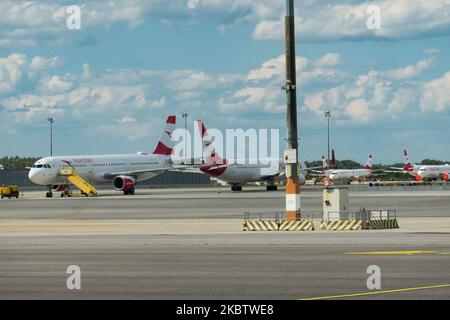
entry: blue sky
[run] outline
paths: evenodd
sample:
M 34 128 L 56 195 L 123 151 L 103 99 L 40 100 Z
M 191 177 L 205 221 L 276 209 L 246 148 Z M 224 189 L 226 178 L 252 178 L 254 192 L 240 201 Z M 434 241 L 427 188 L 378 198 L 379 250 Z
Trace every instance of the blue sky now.
M 284 138 L 285 98 L 283 90 L 284 54 L 283 29 L 284 1 L 212 0 L 124 0 L 71 2 L 67 1 L 6 1 L 0 4 L 0 155 L 43 156 L 48 154 L 48 115 L 55 117 L 55 153 L 60 154 L 100 154 L 151 151 L 159 136 L 164 120 L 168 115 L 189 112 L 191 121 L 204 118 L 207 126 L 224 130 L 230 128 L 278 128 Z M 421 1 L 417 0 L 345 1 L 306 0 L 297 2 L 298 102 L 302 160 L 319 159 L 326 151 L 326 122 L 322 112 L 332 110 L 332 143 L 339 157 L 364 162 L 370 152 L 377 162 L 401 162 L 403 148 L 408 148 L 414 161 L 426 158 L 450 159 L 448 144 L 450 111 L 450 0 Z M 81 5 L 81 30 L 69 30 L 66 26 L 68 4 Z M 381 30 L 367 29 L 367 7 L 372 4 L 380 6 Z

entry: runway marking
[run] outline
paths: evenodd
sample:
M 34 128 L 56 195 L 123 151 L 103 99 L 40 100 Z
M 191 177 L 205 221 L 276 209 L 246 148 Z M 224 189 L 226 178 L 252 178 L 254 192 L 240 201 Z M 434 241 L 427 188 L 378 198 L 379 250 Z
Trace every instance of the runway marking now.
M 437 285 L 417 287 L 397 289 L 388 290 L 380 291 L 365 292 L 361 293 L 346 294 L 330 296 L 317 297 L 301 299 L 299 300 L 320 300 L 333 299 L 344 298 L 359 297 L 364 296 L 377 295 L 393 293 L 399 293 L 403 292 L 423 290 L 430 289 L 446 288 L 450 287 L 450 284 L 444 284 L 442 285 Z
M 437 251 L 417 250 L 405 250 L 401 251 L 382 251 L 362 252 L 347 252 L 343 254 L 350 255 L 407 255 L 428 254 L 435 254 L 439 252 Z

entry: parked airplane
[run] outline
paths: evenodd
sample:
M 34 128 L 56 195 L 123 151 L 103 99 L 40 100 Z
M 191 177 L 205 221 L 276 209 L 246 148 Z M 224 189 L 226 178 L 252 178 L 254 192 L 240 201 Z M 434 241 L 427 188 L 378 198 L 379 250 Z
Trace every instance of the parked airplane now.
M 435 179 L 441 179 L 447 181 L 449 181 L 450 168 L 450 164 L 440 165 L 419 165 L 411 163 L 407 150 L 404 150 L 405 164 L 403 168 L 390 168 L 392 169 L 401 170 L 405 173 L 407 173 L 415 177 L 415 180 L 418 181 L 426 180 L 427 181 Z
M 344 183 L 348 184 L 352 181 L 357 181 L 361 182 L 363 177 L 368 177 L 366 176 L 372 175 L 373 170 L 372 165 L 373 158 L 370 154 L 368 160 L 363 169 L 330 169 L 330 168 L 324 156 L 322 158 L 323 165 L 323 169 L 322 174 L 329 179 L 334 182 Z M 334 158 L 334 149 L 333 151 L 333 160 Z
M 149 154 L 142 152 L 136 154 L 108 155 L 68 156 L 48 157 L 38 160 L 29 171 L 29 179 L 36 184 L 41 185 L 49 186 L 49 191 L 46 197 L 52 197 L 54 192 L 58 191 L 62 192 L 68 189 L 69 185 L 65 177 L 60 175 L 60 169 L 68 167 L 73 167 L 82 178 L 92 183 L 102 183 L 111 182 L 117 191 L 123 191 L 124 195 L 135 194 L 135 187 L 136 183 L 146 180 L 174 168 L 171 158 L 173 147 L 171 136 L 176 123 L 176 116 L 169 116 L 166 123 L 163 133 L 153 153 Z
M 268 191 L 274 191 L 278 189 L 275 183 L 276 179 L 285 175 L 286 166 L 284 162 L 277 159 L 261 159 L 255 164 L 240 163 L 241 161 L 226 159 L 222 159 L 220 155 L 216 152 L 203 121 L 198 120 L 197 123 L 202 139 L 203 148 L 205 157 L 205 166 L 198 168 L 201 172 L 210 176 L 231 184 L 231 191 L 242 191 L 242 186 L 249 182 L 266 182 Z M 303 162 L 299 164 L 301 172 L 299 175 L 300 184 L 304 185 L 306 181 L 304 172 L 308 170 Z

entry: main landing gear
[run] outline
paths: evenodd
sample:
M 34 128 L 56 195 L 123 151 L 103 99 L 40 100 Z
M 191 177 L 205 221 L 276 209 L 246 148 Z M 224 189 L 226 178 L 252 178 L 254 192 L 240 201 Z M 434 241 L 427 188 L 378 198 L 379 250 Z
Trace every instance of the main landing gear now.
M 267 191 L 277 191 L 278 189 L 276 185 L 267 185 L 266 188 Z
M 134 186 L 128 190 L 124 191 L 123 190 L 124 195 L 135 195 L 135 188 Z
M 232 185 L 231 188 L 232 191 L 235 192 L 241 192 L 242 190 L 242 186 L 238 185 Z

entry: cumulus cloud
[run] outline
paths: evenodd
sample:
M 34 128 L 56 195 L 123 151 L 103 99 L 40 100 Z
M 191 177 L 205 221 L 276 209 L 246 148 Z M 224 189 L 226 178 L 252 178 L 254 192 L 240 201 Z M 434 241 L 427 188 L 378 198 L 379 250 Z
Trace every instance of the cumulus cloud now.
M 448 72 L 440 78 L 436 79 L 424 84 L 423 88 L 424 92 L 420 103 L 422 111 L 428 111 L 443 112 L 450 109 L 450 72 Z
M 433 59 L 429 59 L 425 60 L 422 60 L 418 62 L 414 65 L 410 65 L 406 67 L 393 70 L 387 72 L 387 76 L 392 79 L 395 80 L 402 80 L 411 79 L 420 75 L 432 66 Z
M 92 31 L 109 28 L 114 24 L 123 23 L 131 28 L 135 27 L 147 21 L 161 21 L 165 26 L 180 22 L 188 24 L 209 20 L 216 24 L 219 32 L 223 32 L 240 24 L 247 23 L 254 25 L 253 38 L 263 40 L 280 40 L 284 38 L 284 1 L 262 0 L 255 1 L 247 0 L 145 0 L 112 0 L 108 1 L 92 0 L 82 4 L 82 29 Z M 326 41 L 349 40 L 386 39 L 396 40 L 424 36 L 438 36 L 446 33 L 450 25 L 450 0 L 435 0 L 431 1 L 413 0 L 385 0 L 376 2 L 381 8 L 382 29 L 370 31 L 367 27 L 367 7 L 372 3 L 350 0 L 345 0 L 338 3 L 322 0 L 297 2 L 297 32 L 302 41 Z M 43 42 L 61 43 L 74 35 L 73 31 L 67 30 L 66 25 L 67 14 L 66 9 L 67 3 L 55 0 L 27 1 L 3 0 L 0 4 L 0 46 L 23 45 L 36 46 Z
M 424 36 L 439 36 L 445 33 L 450 26 L 450 0 L 435 0 L 431 1 L 413 0 L 389 0 L 377 1 L 375 4 L 380 6 L 382 27 L 378 30 L 372 30 L 367 27 L 367 21 L 370 16 L 367 12 L 367 8 L 375 3 L 363 3 L 356 1 L 341 1 L 335 4 L 331 4 L 327 1 L 303 1 L 297 10 L 296 29 L 299 37 L 304 41 L 327 41 L 350 40 L 385 39 L 396 40 Z M 280 40 L 284 38 L 283 13 L 277 17 L 270 19 L 263 19 L 258 22 L 253 33 L 253 38 L 265 40 Z
M 163 0 L 112 0 L 108 1 L 98 0 L 93 0 L 81 4 L 81 29 L 86 30 L 106 29 L 117 23 L 123 23 L 132 28 L 151 20 L 158 20 L 165 24 L 169 24 L 173 22 L 180 22 L 188 24 L 208 20 L 213 20 L 219 25 L 218 29 L 223 30 L 243 22 L 254 21 L 271 16 L 274 9 L 277 13 L 282 5 L 269 0 L 252 1 L 232 0 L 173 0 L 169 1 Z M 66 11 L 68 3 L 55 0 L 29 1 L 1 0 L 0 5 L 0 45 L 26 45 L 35 46 L 43 42 L 63 43 L 66 38 L 73 36 L 74 32 L 66 28 L 66 21 L 69 16 Z M 92 39 L 86 38 L 88 44 L 92 43 Z
M 285 93 L 281 88 L 284 82 L 284 55 L 266 60 L 259 67 L 242 74 L 217 74 L 196 70 L 159 71 L 148 69 L 122 69 L 96 70 L 85 64 L 79 67 L 78 72 L 65 73 L 59 68 L 62 64 L 60 57 L 29 57 L 19 52 L 0 59 L 0 124 L 33 125 L 50 115 L 58 119 L 79 123 L 89 122 L 94 130 L 120 130 L 121 125 L 126 126 L 128 139 L 139 139 L 143 133 L 138 129 L 155 120 L 155 115 L 180 114 L 187 111 L 241 120 L 255 114 L 264 115 L 283 114 L 285 110 Z M 299 108 L 314 118 L 322 118 L 324 110 L 332 110 L 336 118 L 356 125 L 396 119 L 401 115 L 425 112 L 442 112 L 450 109 L 450 72 L 429 82 L 409 81 L 426 72 L 432 64 L 432 60 L 422 60 L 410 65 L 390 70 L 371 70 L 359 75 L 348 75 L 342 70 L 341 57 L 333 52 L 316 58 L 298 57 Z
M 442 112 L 450 108 L 450 73 L 428 82 L 409 81 L 423 74 L 432 65 L 433 59 L 421 60 L 414 64 L 399 68 L 385 71 L 372 70 L 363 75 L 357 75 L 337 86 L 305 93 L 304 108 L 317 115 L 321 115 L 324 111 L 332 109 L 335 116 L 346 118 L 356 124 L 389 119 L 396 119 L 403 115 L 416 116 L 425 111 Z

